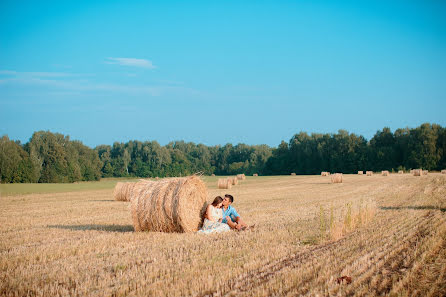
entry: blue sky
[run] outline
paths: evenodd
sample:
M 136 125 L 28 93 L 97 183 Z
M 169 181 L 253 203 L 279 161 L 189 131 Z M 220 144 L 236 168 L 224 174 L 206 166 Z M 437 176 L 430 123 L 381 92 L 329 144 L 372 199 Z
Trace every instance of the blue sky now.
M 386 125 L 392 129 L 418 126 L 425 121 L 446 126 L 446 3 L 441 1 L 141 1 L 0 1 L 0 135 L 6 134 L 12 139 L 27 142 L 34 131 L 48 130 L 65 134 L 90 146 L 133 140 L 158 140 L 162 145 L 177 139 L 210 145 L 230 143 L 265 144 L 275 146 L 299 132 L 336 133 L 340 128 L 370 138 Z

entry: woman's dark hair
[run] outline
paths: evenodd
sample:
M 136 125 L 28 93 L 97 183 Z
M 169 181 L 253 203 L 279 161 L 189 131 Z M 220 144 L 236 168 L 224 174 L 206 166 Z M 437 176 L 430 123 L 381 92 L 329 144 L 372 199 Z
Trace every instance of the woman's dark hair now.
M 222 198 L 221 196 L 217 196 L 217 198 L 216 196 L 212 203 L 213 206 L 215 207 L 224 200 Z

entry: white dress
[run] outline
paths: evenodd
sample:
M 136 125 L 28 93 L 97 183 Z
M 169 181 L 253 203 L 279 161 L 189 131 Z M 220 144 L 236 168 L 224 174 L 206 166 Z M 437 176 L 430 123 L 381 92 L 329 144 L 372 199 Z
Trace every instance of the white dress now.
M 211 209 L 210 215 L 213 221 L 209 220 L 206 217 L 204 220 L 202 229 L 197 232 L 202 233 L 208 234 L 211 233 L 218 233 L 223 232 L 230 231 L 230 228 L 228 224 L 219 222 L 220 221 L 217 220 L 222 219 L 223 212 L 221 208 L 217 208 L 211 205 L 210 206 L 210 211 Z

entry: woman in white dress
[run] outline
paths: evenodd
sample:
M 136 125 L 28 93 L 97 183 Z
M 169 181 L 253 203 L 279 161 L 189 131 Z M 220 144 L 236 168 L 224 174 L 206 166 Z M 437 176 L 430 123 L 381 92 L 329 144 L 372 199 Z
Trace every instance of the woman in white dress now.
M 208 205 L 205 213 L 203 225 L 202 229 L 197 232 L 207 234 L 212 233 L 218 233 L 223 232 L 230 231 L 230 228 L 228 224 L 222 222 L 222 217 L 223 213 L 222 208 L 222 203 L 223 199 L 219 196 L 217 196 L 212 203 L 213 204 Z

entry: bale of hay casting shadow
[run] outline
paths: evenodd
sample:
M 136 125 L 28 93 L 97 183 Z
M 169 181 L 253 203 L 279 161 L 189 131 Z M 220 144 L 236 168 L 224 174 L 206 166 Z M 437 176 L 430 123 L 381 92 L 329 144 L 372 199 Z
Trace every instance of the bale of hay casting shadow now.
M 373 171 L 366 171 L 366 176 L 373 176 Z
M 327 172 L 321 172 L 321 176 L 327 176 L 330 174 Z
M 363 175 L 363 171 L 358 171 L 358 175 Z
M 389 174 L 389 171 L 385 170 L 383 171 L 382 171 L 381 175 L 384 176 L 389 176 L 390 172 Z
M 132 192 L 134 187 L 136 183 L 134 182 L 118 182 L 115 187 L 113 193 L 114 200 L 119 201 L 130 201 Z
M 422 169 L 414 169 L 413 172 L 413 176 L 422 176 Z
M 220 189 L 231 189 L 232 185 L 232 182 L 226 178 L 219 178 L 217 182 L 217 187 Z
M 201 213 L 206 202 L 207 196 L 207 189 L 203 181 L 198 176 L 189 176 L 191 177 L 171 178 L 165 178 L 159 181 L 143 181 L 136 184 L 132 193 L 131 202 L 131 209 L 133 224 L 135 231 L 177 232 L 194 232 L 198 230 L 202 222 Z
M 246 178 L 245 174 L 237 174 L 237 179 L 240 180 L 245 180 Z
M 441 169 L 441 174 L 446 174 L 446 169 L 442 170 Z
M 331 182 L 334 183 L 342 183 L 343 181 L 343 177 L 342 173 L 336 173 L 332 175 L 331 176 Z
M 422 173 L 424 175 L 428 175 L 428 170 L 423 170 Z
M 398 173 L 399 174 L 404 174 L 404 171 L 403 170 L 399 170 Z
M 254 173 L 253 176 L 256 177 L 259 175 L 256 173 Z
M 296 173 L 291 173 L 291 176 L 296 176 Z
M 232 185 L 236 185 L 238 184 L 238 180 L 237 177 L 229 177 L 228 179 Z

